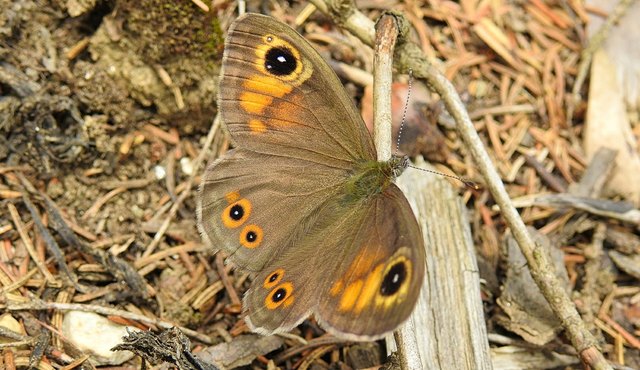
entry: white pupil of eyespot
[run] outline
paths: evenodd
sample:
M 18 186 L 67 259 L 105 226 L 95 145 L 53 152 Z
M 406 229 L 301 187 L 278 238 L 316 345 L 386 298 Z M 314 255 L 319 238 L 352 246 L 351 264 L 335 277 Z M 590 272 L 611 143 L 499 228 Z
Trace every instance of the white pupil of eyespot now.
M 283 56 L 278 56 L 277 59 L 280 63 L 284 63 L 286 62 L 286 58 Z

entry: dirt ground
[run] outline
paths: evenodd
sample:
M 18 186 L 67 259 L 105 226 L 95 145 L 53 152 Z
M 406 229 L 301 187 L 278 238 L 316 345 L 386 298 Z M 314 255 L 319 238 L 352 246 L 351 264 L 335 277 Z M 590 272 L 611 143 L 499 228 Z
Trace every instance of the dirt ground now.
M 9 340 L 24 344 L 2 348 L 4 366 L 25 367 L 23 359 L 41 360 L 58 368 L 82 357 L 83 352 L 64 337 L 62 309 L 6 309 L 11 305 L 40 301 L 98 305 L 158 318 L 213 338 L 212 344 L 188 334 L 195 351 L 242 337 L 239 347 L 252 349 L 252 355 L 238 354 L 226 364 L 248 356 L 247 368 L 299 368 L 328 369 L 375 368 L 386 362 L 382 343 L 357 344 L 328 340 L 315 322 L 307 320 L 295 334 L 315 343 L 306 348 L 290 337 L 269 342 L 251 334 L 241 318 L 239 300 L 251 277 L 226 265 L 203 246 L 195 224 L 195 197 L 203 168 L 197 161 L 216 113 L 217 82 L 226 31 L 236 3 L 214 2 L 207 13 L 191 1 L 49 0 L 0 0 L 0 282 L 3 288 L 17 284 L 18 288 L 0 294 L 0 310 L 13 318 L 22 334 Z M 552 241 L 566 287 L 607 359 L 623 368 L 640 368 L 640 237 L 637 218 L 623 218 L 621 209 L 639 212 L 633 197 L 596 187 L 586 196 L 596 202 L 570 201 L 527 202 L 528 196 L 571 193 L 571 187 L 580 184 L 592 159 L 583 145 L 588 100 L 572 103 L 571 92 L 579 74 L 580 54 L 587 43 L 585 14 L 603 16 L 609 13 L 559 1 L 484 4 L 480 2 L 414 1 L 360 1 L 357 5 L 374 20 L 384 8 L 404 11 L 415 28 L 413 38 L 455 84 L 512 197 L 522 199 L 521 215 L 526 222 Z M 487 189 L 474 190 L 456 183 L 469 211 L 483 285 L 482 289 L 488 332 L 540 353 L 547 351 L 576 357 L 554 318 L 519 316 L 499 302 L 542 298 L 509 296 L 523 287 L 512 279 L 517 260 L 510 259 L 505 226 Z M 441 102 L 418 81 L 414 81 L 403 152 L 424 155 L 441 170 L 483 183 Z M 298 29 L 334 60 L 370 73 L 372 52 L 317 11 Z M 295 2 L 248 2 L 250 11 L 269 10 L 274 17 L 291 23 L 307 4 Z M 347 91 L 364 107 L 370 105 L 370 96 L 361 79 L 343 71 Z M 229 138 L 219 130 L 206 154 L 206 163 L 229 148 Z M 164 327 L 108 313 L 101 313 L 119 324 L 158 330 Z M 399 79 L 394 104 L 394 125 L 401 119 L 406 79 Z M 640 134 L 636 113 L 629 126 L 637 150 Z M 580 364 L 558 362 L 541 368 L 582 368 Z M 530 335 L 541 320 L 549 337 Z M 117 366 L 139 368 L 139 357 Z M 588 98 L 589 79 L 578 92 Z M 44 264 L 51 275 L 46 277 L 37 262 Z M 505 345 L 500 340 L 490 343 L 494 349 Z M 501 43 L 518 45 L 508 51 Z

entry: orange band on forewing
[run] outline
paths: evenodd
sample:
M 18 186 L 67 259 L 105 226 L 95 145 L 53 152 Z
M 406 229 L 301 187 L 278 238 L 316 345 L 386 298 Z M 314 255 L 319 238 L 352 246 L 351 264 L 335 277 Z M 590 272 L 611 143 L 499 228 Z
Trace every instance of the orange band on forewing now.
M 267 131 L 267 127 L 264 122 L 255 119 L 251 119 L 249 122 L 249 126 L 250 130 L 254 133 L 263 133 Z
M 254 76 L 242 83 L 244 88 L 257 94 L 263 94 L 272 98 L 275 97 L 281 98 L 292 91 L 292 86 L 276 78 L 269 76 L 264 76 L 254 75 Z
M 382 279 L 382 274 L 384 265 L 380 264 L 373 269 L 368 275 L 365 281 L 361 292 L 358 298 L 354 309 L 355 313 L 361 313 L 373 300 L 377 293 L 380 288 L 380 283 Z
M 244 91 L 246 92 L 241 93 L 239 98 L 241 107 L 245 112 L 255 114 L 259 114 L 263 113 L 266 108 L 273 102 L 273 97 L 268 95 L 261 94 L 248 91 Z
M 277 119 L 270 119 L 266 122 L 269 127 L 282 128 L 284 128 L 292 126 L 296 124 L 295 122 L 288 121 Z
M 361 245 L 359 254 L 354 259 L 344 276 L 352 276 L 358 278 L 366 276 L 372 269 L 376 265 L 386 258 L 385 254 L 382 247 L 375 245 Z
M 363 281 L 359 279 L 352 283 L 347 286 L 344 291 L 340 300 L 339 310 L 344 312 L 352 310 L 361 291 L 363 286 Z

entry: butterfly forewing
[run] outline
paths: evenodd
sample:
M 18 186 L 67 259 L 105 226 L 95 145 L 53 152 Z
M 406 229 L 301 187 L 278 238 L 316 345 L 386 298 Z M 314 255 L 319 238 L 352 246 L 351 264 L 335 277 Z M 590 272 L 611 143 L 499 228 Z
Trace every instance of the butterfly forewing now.
M 223 120 L 238 146 L 258 152 L 298 158 L 326 166 L 348 168 L 353 161 L 364 159 L 376 159 L 371 139 L 360 116 L 335 74 L 304 38 L 287 26 L 269 17 L 254 15 L 248 15 L 235 22 L 229 30 L 225 51 L 220 86 L 219 104 Z

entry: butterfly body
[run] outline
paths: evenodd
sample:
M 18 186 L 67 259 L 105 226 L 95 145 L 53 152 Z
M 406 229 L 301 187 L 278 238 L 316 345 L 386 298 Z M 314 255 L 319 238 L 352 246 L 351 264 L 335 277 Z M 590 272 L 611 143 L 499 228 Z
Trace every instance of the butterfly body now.
M 225 252 L 237 267 L 256 273 L 243 302 L 245 319 L 252 330 L 265 334 L 288 331 L 313 314 L 321 325 L 332 333 L 356 340 L 375 339 L 393 330 L 408 317 L 417 299 L 424 274 L 424 248 L 420 230 L 407 201 L 393 181 L 407 166 L 407 158 L 395 157 L 387 162 L 378 162 L 372 140 L 361 118 L 337 77 L 311 45 L 291 28 L 269 17 L 251 14 L 239 18 L 231 27 L 226 44 L 220 83 L 219 110 L 236 146 L 208 167 L 204 177 L 198 203 L 198 225 L 206 243 Z
M 365 161 L 357 164 L 356 170 L 351 173 L 345 183 L 346 198 L 357 201 L 379 194 L 385 191 L 401 173 L 407 166 L 407 157 L 394 157 L 388 161 Z

